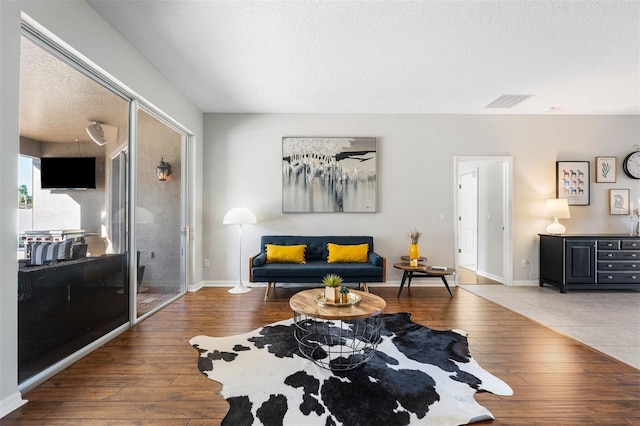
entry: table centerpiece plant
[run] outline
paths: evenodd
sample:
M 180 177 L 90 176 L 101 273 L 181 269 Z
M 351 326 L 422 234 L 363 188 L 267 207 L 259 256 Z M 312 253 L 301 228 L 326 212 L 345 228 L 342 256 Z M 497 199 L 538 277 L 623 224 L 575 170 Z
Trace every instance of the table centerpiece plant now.
M 336 274 L 328 274 L 323 277 L 322 282 L 325 286 L 325 299 L 335 303 L 339 303 L 340 299 L 340 288 L 343 282 L 343 278 Z
M 345 286 L 341 286 L 339 291 L 340 293 L 340 303 L 349 303 L 349 288 Z
M 406 235 L 410 238 L 411 242 L 409 249 L 409 257 L 410 261 L 417 260 L 420 256 L 420 252 L 418 243 L 419 239 L 422 234 L 416 228 L 411 232 Z

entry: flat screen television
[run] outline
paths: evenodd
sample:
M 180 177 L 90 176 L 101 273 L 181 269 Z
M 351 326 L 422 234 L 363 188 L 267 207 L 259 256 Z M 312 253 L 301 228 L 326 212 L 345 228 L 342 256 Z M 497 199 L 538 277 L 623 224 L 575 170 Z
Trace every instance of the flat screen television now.
M 96 189 L 96 157 L 43 157 L 41 160 L 41 189 Z

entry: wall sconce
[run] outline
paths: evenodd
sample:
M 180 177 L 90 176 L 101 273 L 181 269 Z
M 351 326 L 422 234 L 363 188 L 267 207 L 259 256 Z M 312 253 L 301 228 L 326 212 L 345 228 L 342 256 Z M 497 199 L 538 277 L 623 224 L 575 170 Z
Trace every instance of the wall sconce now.
M 166 181 L 168 176 L 170 175 L 170 165 L 169 163 L 164 161 L 162 156 L 159 164 L 156 168 L 156 172 L 159 181 Z

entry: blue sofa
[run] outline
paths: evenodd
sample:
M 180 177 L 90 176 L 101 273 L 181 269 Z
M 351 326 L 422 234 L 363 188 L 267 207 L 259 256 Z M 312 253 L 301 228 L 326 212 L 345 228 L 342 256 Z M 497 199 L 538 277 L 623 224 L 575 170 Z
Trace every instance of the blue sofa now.
M 261 252 L 250 258 L 249 271 L 249 282 L 267 282 L 265 300 L 267 300 L 270 290 L 277 282 L 284 283 L 309 283 L 320 284 L 323 277 L 327 274 L 338 274 L 343 278 L 345 283 L 357 283 L 367 291 L 367 282 L 386 282 L 386 259 L 374 252 L 373 237 L 369 236 L 301 236 L 272 235 L 261 237 Z M 328 253 L 327 243 L 346 245 L 368 244 L 368 262 L 360 263 L 327 263 Z M 266 244 L 283 245 L 305 245 L 305 264 L 293 263 L 267 263 Z

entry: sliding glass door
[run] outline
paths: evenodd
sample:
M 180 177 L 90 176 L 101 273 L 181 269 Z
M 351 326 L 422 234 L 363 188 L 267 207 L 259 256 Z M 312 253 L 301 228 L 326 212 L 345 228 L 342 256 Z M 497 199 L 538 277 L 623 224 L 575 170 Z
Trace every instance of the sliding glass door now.
M 135 169 L 136 201 L 135 233 L 137 285 L 137 316 L 141 317 L 153 311 L 186 290 L 185 267 L 186 263 L 185 212 L 185 179 L 183 155 L 186 147 L 186 136 L 168 123 L 144 108 L 138 108 L 136 134 L 136 165 Z
M 116 207 L 126 212 L 126 188 L 119 185 L 114 189 L 109 174 L 112 153 L 128 140 L 130 99 L 97 79 L 61 51 L 26 30 L 21 47 L 20 136 L 21 180 L 25 180 L 17 206 L 20 212 L 18 266 L 18 374 L 20 383 L 36 380 L 47 369 L 129 323 L 129 305 L 128 246 L 121 240 L 127 237 L 119 231 L 121 225 L 112 214 L 110 194 L 116 194 L 123 202 Z M 99 122 L 100 132 L 89 135 L 86 128 Z
M 29 387 L 42 381 L 81 357 L 87 348 L 96 347 L 186 292 L 187 236 L 187 133 L 179 125 L 76 58 L 23 23 L 21 62 L 20 121 L 20 183 L 16 206 L 19 211 L 20 225 L 16 231 L 18 243 L 18 369 L 20 386 Z M 64 164 L 94 164 L 86 169 L 73 166 L 50 168 L 59 159 Z

